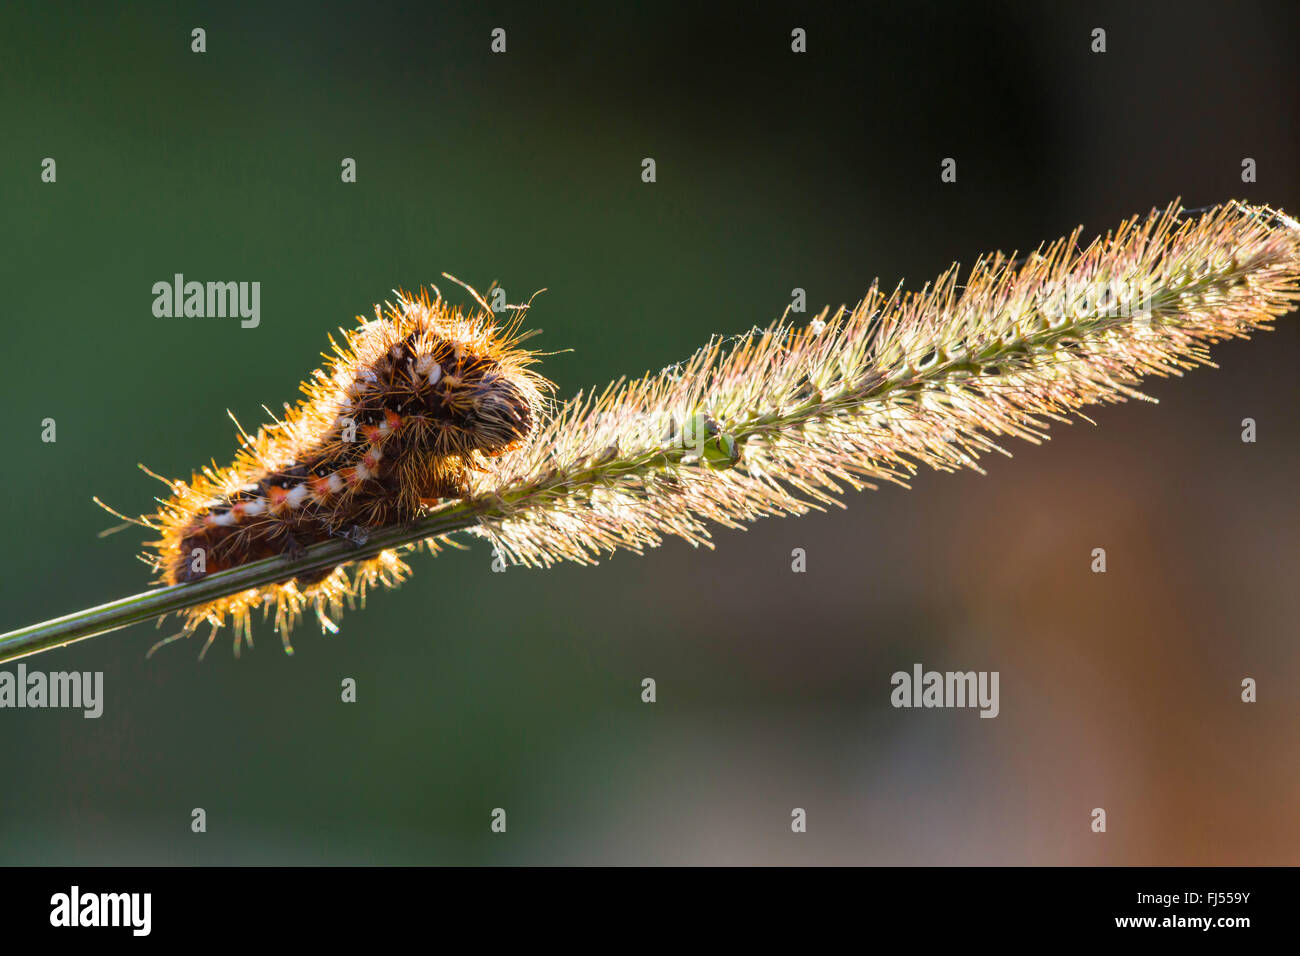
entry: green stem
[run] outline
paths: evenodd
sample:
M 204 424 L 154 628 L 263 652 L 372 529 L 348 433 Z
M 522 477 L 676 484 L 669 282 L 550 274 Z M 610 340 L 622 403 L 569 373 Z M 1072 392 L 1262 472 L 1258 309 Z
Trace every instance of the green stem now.
M 495 509 L 488 507 L 471 508 L 462 501 L 443 506 L 417 523 L 375 531 L 361 547 L 340 540 L 313 546 L 300 558 L 275 557 L 216 573 L 200 581 L 154 589 L 0 635 L 0 664 L 73 643 L 239 592 L 314 571 L 330 569 L 342 563 L 374 557 L 382 551 L 463 530 L 477 523 L 480 516 L 492 514 Z

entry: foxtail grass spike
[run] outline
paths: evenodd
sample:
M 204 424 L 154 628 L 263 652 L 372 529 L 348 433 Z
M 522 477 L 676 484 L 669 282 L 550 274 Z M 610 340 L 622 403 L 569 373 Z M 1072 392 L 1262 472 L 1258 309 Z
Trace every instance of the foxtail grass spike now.
M 569 403 L 504 470 L 477 481 L 476 495 L 500 503 L 476 529 L 519 563 L 544 566 L 563 559 L 586 562 L 605 551 L 654 547 L 670 534 L 707 545 L 709 521 L 731 528 L 765 515 L 797 514 L 840 501 L 839 492 L 906 480 L 920 464 L 943 470 L 973 467 L 1006 436 L 1040 442 L 1048 425 L 1087 405 L 1145 398 L 1135 387 L 1147 376 L 1170 376 L 1209 362 L 1208 345 L 1231 338 L 1245 338 L 1295 307 L 1300 276 L 1300 226 L 1278 210 L 1232 202 L 1190 218 L 1176 205 L 1129 220 L 1081 250 L 1079 231 L 1018 260 L 998 253 L 979 259 L 961 283 L 956 265 L 918 293 L 872 289 L 856 307 L 823 314 L 800 328 L 784 319 L 726 343 L 715 339 L 680 366 Z
M 1140 380 L 1210 364 L 1210 345 L 1265 329 L 1300 302 L 1300 224 L 1277 209 L 1232 202 L 1191 216 L 1177 204 L 1130 220 L 1081 248 L 1080 231 L 1020 258 L 999 253 L 979 259 L 963 279 L 956 265 L 918 292 L 870 290 L 861 302 L 796 326 L 788 314 L 768 327 L 727 339 L 715 338 L 682 364 L 569 401 L 554 412 L 515 414 L 508 444 L 488 442 L 490 457 L 464 447 L 453 499 L 424 505 L 413 521 L 370 530 L 350 547 L 336 540 L 250 563 L 0 636 L 0 661 L 103 633 L 153 616 L 180 612 L 187 634 L 203 621 L 216 630 L 233 622 L 237 649 L 254 610 L 273 613 L 283 637 L 308 601 L 328 602 L 325 625 L 377 583 L 393 587 L 410 572 L 401 554 L 423 544 L 435 553 L 463 530 L 488 538 L 503 557 L 540 568 L 565 560 L 589 563 L 618 548 L 640 552 L 674 536 L 708 546 L 711 523 L 736 529 L 757 518 L 841 504 L 842 491 L 905 482 L 923 465 L 947 471 L 972 467 L 1008 437 L 1040 442 L 1050 423 L 1065 421 L 1085 406 L 1143 398 Z M 452 366 L 458 376 L 475 375 L 472 394 L 498 398 L 498 366 Z M 306 507 L 308 496 L 280 488 L 269 503 Z M 447 383 L 428 372 L 413 397 Z

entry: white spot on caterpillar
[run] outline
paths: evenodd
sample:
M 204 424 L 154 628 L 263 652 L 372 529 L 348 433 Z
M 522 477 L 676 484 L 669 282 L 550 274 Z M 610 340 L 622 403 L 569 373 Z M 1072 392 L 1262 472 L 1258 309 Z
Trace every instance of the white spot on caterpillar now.
M 422 377 L 427 377 L 427 380 L 430 385 L 436 384 L 442 378 L 442 369 L 440 365 L 431 355 L 426 354 L 421 356 L 416 363 L 415 368 L 418 375 Z
M 299 508 L 308 495 L 308 487 L 304 484 L 299 484 L 290 490 L 285 500 L 289 508 L 294 509 Z

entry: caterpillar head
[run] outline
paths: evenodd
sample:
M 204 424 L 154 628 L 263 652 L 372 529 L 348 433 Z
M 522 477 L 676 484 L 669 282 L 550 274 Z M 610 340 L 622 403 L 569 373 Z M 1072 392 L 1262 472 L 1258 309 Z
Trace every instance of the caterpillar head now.
M 346 374 L 353 377 L 357 368 L 364 368 L 377 379 L 365 392 L 404 418 L 412 417 L 420 421 L 420 440 L 433 454 L 469 457 L 477 453 L 492 458 L 525 446 L 541 419 L 549 382 L 531 370 L 535 354 L 518 346 L 527 335 L 518 332 L 524 309 L 517 309 L 503 326 L 497 326 L 497 316 L 486 308 L 467 314 L 423 293 L 416 297 L 401 292 L 397 303 L 365 326 L 352 343 L 357 359 Z
M 475 435 L 477 449 L 490 456 L 495 456 L 522 445 L 530 437 L 536 421 L 531 401 L 523 388 L 500 370 L 483 372 L 473 386 L 469 399 L 470 410 L 467 416 L 470 431 Z
M 426 343 L 411 365 L 420 383 L 418 398 L 426 416 L 444 426 L 447 445 L 463 452 L 477 451 L 489 456 L 495 456 L 522 446 L 530 436 L 537 421 L 541 396 L 534 375 L 492 354 L 443 340 Z

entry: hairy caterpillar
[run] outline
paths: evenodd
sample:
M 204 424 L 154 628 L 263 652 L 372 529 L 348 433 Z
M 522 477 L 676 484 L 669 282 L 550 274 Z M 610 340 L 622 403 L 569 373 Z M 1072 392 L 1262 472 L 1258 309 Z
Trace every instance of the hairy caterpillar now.
M 524 448 L 539 422 L 550 383 L 530 369 L 536 354 L 518 346 L 532 334 L 518 331 L 527 307 L 514 307 L 513 317 L 500 327 L 487 303 L 471 289 L 480 309 L 467 313 L 448 305 L 435 288 L 433 297 L 396 291 L 397 303 L 375 306 L 375 316 L 344 335 L 301 389 L 306 396 L 280 420 L 249 436 L 240 429 L 241 447 L 230 467 L 206 467 L 188 481 L 166 481 L 172 492 L 156 512 L 137 521 L 161 534 L 147 557 L 165 585 L 179 584 L 263 558 L 300 553 L 306 546 L 337 537 L 363 541 L 368 529 L 415 519 L 425 504 L 466 494 L 468 472 L 487 470 L 490 459 Z M 275 625 L 289 651 L 288 634 L 305 608 L 312 607 L 325 630 L 338 630 L 331 617 L 377 582 L 393 587 L 409 571 L 394 551 L 360 563 L 350 577 L 346 565 L 250 590 L 189 609 L 177 638 L 187 636 L 207 621 L 215 632 L 229 621 L 236 631 L 236 651 L 242 636 L 251 642 L 250 615 L 254 609 L 274 610 Z

